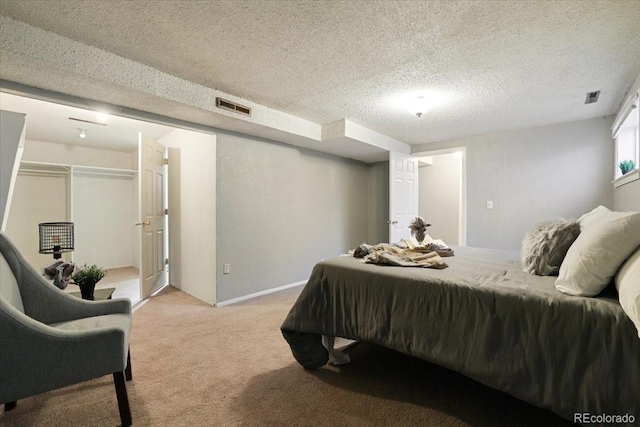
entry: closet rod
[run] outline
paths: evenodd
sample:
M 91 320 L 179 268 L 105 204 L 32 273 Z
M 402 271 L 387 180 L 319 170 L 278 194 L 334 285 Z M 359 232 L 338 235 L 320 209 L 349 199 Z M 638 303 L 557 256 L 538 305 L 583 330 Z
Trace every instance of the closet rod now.
M 131 178 L 135 177 L 135 174 L 131 173 L 126 173 L 108 172 L 86 171 L 80 171 L 74 170 L 73 173 L 76 174 L 98 175 L 109 176 L 114 176 L 118 177 Z

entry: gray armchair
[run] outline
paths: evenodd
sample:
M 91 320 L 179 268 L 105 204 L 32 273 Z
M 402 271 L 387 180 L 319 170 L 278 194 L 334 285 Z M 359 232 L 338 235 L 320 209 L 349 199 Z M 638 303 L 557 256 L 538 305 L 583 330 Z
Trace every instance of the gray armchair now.
M 131 326 L 131 305 L 129 300 L 87 301 L 68 295 L 47 281 L 31 267 L 4 234 L 0 232 L 0 404 L 5 404 L 5 412 L 16 407 L 17 400 L 58 388 L 100 377 L 109 374 L 113 375 L 122 426 L 131 426 L 131 417 L 125 382 L 131 379 L 131 369 L 129 353 L 129 341 Z

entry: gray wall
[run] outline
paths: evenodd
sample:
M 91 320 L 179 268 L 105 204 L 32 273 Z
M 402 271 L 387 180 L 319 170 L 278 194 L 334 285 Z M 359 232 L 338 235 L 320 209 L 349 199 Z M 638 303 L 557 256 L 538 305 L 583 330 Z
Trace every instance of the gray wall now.
M 555 217 L 576 218 L 601 204 L 613 208 L 612 180 L 614 163 L 614 149 L 610 128 L 613 117 L 607 117 L 534 128 L 490 134 L 413 147 L 414 153 L 436 149 L 467 146 L 467 245 L 500 249 L 519 250 L 522 238 L 526 231 L 538 221 Z M 489 199 L 494 202 L 494 210 L 486 210 L 486 203 Z
M 389 161 L 368 164 L 367 208 L 366 212 L 368 223 L 366 243 L 375 244 L 389 241 L 389 226 L 388 222 L 389 216 Z
M 243 135 L 219 133 L 217 137 L 217 263 L 218 302 L 221 302 L 307 279 L 314 264 L 321 259 L 338 256 L 361 243 L 367 238 L 367 216 L 368 168 L 366 164 Z M 223 275 L 224 263 L 231 264 L 231 274 Z
M 435 239 L 441 239 L 449 245 L 458 245 L 459 240 L 461 176 L 462 159 L 450 154 L 433 156 L 433 165 L 420 167 L 418 175 L 419 207 L 418 214 L 433 225 L 427 231 L 430 236 Z
M 7 203 L 10 199 L 10 189 L 12 178 L 14 174 L 14 166 L 16 162 L 16 156 L 21 139 L 25 123 L 25 116 L 24 114 L 0 110 L 0 209 L 0 224 L 3 223 L 3 219 L 7 208 Z
M 640 211 L 640 180 L 637 180 L 623 185 L 614 189 L 614 201 L 613 208 L 617 211 Z

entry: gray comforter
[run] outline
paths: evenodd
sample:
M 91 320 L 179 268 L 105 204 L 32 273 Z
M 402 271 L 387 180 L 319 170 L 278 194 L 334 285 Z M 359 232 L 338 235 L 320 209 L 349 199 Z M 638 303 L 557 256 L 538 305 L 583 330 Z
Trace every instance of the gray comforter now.
M 640 342 L 633 324 L 621 309 L 614 290 L 595 298 L 571 297 L 554 289 L 554 277 L 533 276 L 522 271 L 517 253 L 502 251 L 460 247 L 455 249 L 456 257 L 446 258 L 450 268 L 440 270 L 377 266 L 347 256 L 322 262 L 316 265 L 306 286 L 280 328 L 297 361 L 306 368 L 315 369 L 327 363 L 328 353 L 321 343 L 321 334 L 373 342 L 460 372 L 480 382 L 538 406 L 549 409 L 572 421 L 575 412 L 597 414 L 634 414 L 637 423 L 640 419 Z

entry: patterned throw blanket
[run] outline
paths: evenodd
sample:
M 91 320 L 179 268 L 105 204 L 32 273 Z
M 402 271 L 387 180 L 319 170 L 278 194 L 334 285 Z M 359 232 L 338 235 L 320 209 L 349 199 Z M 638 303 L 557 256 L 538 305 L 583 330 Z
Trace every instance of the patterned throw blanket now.
M 382 265 L 408 267 L 413 267 L 434 268 L 438 269 L 447 268 L 448 266 L 437 252 L 433 251 L 424 252 L 424 248 L 405 249 L 384 243 L 373 245 L 362 244 L 355 250 L 353 256 L 357 258 L 363 258 L 366 263 Z

